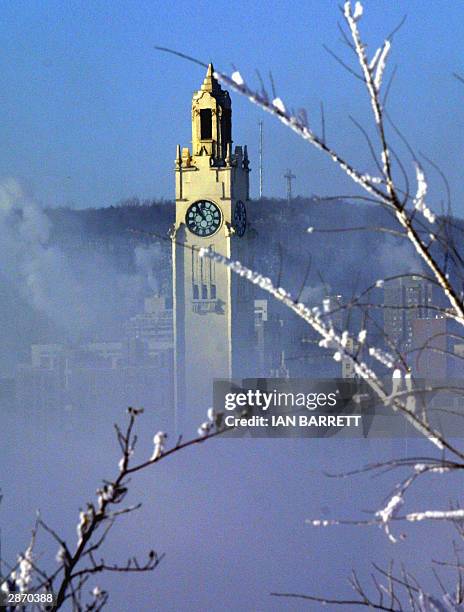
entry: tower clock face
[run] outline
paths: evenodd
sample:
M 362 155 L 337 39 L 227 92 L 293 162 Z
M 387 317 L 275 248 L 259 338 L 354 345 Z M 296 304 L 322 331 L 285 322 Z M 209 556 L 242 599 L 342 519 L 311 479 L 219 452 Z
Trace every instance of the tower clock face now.
M 237 234 L 240 237 L 244 235 L 246 228 L 247 219 L 246 210 L 245 206 L 243 202 L 239 200 L 235 206 L 233 217 L 234 227 Z
M 195 234 L 202 237 L 208 237 L 215 233 L 220 227 L 222 219 L 222 215 L 218 206 L 213 202 L 206 200 L 200 200 L 195 202 L 187 209 L 186 216 L 186 224 L 190 231 Z

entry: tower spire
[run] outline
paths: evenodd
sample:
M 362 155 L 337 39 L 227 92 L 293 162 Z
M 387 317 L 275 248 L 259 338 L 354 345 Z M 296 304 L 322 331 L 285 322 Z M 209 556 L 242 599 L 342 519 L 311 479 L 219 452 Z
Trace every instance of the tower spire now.
M 226 156 L 227 143 L 232 142 L 231 127 L 231 102 L 228 92 L 222 89 L 218 81 L 214 76 L 214 66 L 210 63 L 200 89 L 194 93 L 192 101 L 192 156 L 208 156 L 216 163 L 222 164 Z
M 214 68 L 212 63 L 209 63 L 205 77 L 202 85 L 200 90 L 207 91 L 212 93 L 217 92 L 220 88 L 218 81 L 214 78 Z

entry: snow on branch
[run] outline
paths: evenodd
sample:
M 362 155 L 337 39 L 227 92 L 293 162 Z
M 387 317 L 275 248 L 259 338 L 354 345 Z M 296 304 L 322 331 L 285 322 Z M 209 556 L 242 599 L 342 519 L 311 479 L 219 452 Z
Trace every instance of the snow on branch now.
M 389 40 L 386 40 L 383 45 L 378 56 L 378 60 L 376 63 L 374 78 L 374 85 L 378 93 L 379 92 L 382 84 L 383 75 L 386 67 L 386 63 L 387 57 L 391 47 L 391 44 Z
M 326 144 L 324 139 L 316 134 L 307 123 L 307 120 L 303 114 L 295 115 L 289 112 L 283 100 L 277 96 L 271 101 L 266 91 L 257 92 L 249 86 L 239 71 L 233 72 L 231 76 L 216 70 L 214 74 L 215 78 L 246 97 L 253 103 L 278 118 L 282 123 L 318 149 L 325 153 L 357 184 L 384 204 L 389 205 L 388 195 L 378 187 L 379 182 L 377 178 L 356 170 L 352 165 Z
M 390 49 L 390 44 L 387 45 L 387 40 L 377 58 L 375 55 L 375 78 L 373 75 L 366 53 L 366 46 L 362 41 L 358 26 L 359 18 L 355 18 L 356 12 L 352 13 L 351 2 L 347 1 L 344 5 L 344 16 L 350 31 L 353 42 L 355 47 L 355 51 L 362 71 L 364 80 L 367 87 L 375 120 L 378 126 L 382 123 L 381 107 L 378 96 L 383 74 L 385 69 L 386 59 L 388 53 Z
M 416 171 L 417 185 L 417 190 L 416 195 L 414 199 L 414 206 L 417 211 L 421 212 L 426 219 L 431 223 L 434 223 L 436 218 L 434 214 L 428 207 L 425 202 L 425 197 L 427 193 L 428 186 L 425 177 L 424 173 L 421 167 L 416 163 L 415 167 Z
M 414 512 L 410 513 L 405 516 L 406 520 L 413 522 L 421 521 L 426 520 L 437 520 L 460 521 L 464 521 L 464 509 L 458 509 L 454 510 L 436 510 L 434 511 L 428 510 L 420 512 Z

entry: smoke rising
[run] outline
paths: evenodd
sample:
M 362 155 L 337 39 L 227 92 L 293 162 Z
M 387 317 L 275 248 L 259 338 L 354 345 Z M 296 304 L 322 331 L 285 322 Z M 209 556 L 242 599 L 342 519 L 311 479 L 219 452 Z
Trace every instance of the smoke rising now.
M 53 225 L 46 213 L 16 178 L 5 178 L 0 183 L 0 275 L 2 290 L 0 313 L 4 326 L 0 359 L 0 375 L 5 371 L 4 362 L 12 363 L 12 344 L 25 351 L 32 342 L 51 341 L 51 337 L 65 341 L 74 341 L 90 336 L 119 335 L 122 322 L 138 310 L 144 295 L 159 291 L 159 282 L 155 271 L 160 267 L 161 249 L 156 245 L 134 246 L 132 252 L 133 264 L 132 269 L 118 267 L 104 248 L 64 247 L 52 243 Z M 76 233 L 83 236 L 81 245 L 85 245 L 85 232 L 76 227 Z M 44 327 L 55 331 L 44 334 Z

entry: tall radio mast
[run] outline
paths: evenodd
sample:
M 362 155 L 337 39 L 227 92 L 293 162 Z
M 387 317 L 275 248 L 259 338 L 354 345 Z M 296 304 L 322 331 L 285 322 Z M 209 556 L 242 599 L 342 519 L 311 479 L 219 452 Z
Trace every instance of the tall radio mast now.
M 288 203 L 290 203 L 292 199 L 292 182 L 296 177 L 289 168 L 287 171 L 285 175 L 284 173 L 284 178 L 286 179 L 287 185 L 287 199 Z

